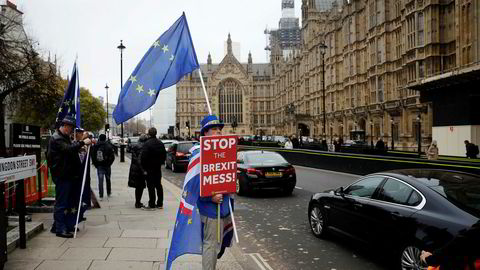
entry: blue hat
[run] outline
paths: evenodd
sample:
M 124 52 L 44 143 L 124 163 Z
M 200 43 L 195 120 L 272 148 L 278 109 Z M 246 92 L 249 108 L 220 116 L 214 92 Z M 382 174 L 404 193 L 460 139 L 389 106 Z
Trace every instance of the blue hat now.
M 64 124 L 70 125 L 74 127 L 76 126 L 76 120 L 73 116 L 69 115 L 66 115 L 64 119 L 61 122 Z
M 211 128 L 216 127 L 218 127 L 223 130 L 224 124 L 219 121 L 216 115 L 208 115 L 201 121 L 201 125 L 202 127 L 200 131 L 201 136 L 204 136 L 206 131 Z

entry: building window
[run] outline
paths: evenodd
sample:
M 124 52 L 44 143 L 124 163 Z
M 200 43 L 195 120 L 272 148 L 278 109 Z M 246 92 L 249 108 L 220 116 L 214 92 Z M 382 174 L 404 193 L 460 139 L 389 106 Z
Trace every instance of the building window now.
M 378 79 L 377 83 L 378 85 L 378 93 L 377 98 L 378 96 L 378 102 L 381 103 L 384 101 L 384 80 L 383 76 L 379 76 Z
M 424 16 L 423 12 L 419 12 L 418 14 L 417 21 L 418 38 L 418 42 L 417 46 L 423 46 L 424 44 Z
M 420 61 L 419 62 L 419 78 L 424 78 L 425 76 L 425 68 L 424 61 L 422 60 Z
M 243 96 L 242 98 L 242 89 L 239 83 L 232 79 L 227 79 L 219 84 L 219 104 L 220 112 L 219 116 L 222 121 L 226 123 L 232 123 L 236 117 L 237 123 L 243 123 L 243 119 L 242 114 L 243 110 L 242 105 Z

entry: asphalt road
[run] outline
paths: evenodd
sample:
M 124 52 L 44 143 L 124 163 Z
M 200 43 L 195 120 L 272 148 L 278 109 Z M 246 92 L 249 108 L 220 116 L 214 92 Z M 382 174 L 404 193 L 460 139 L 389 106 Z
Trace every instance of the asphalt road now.
M 262 264 L 265 269 L 285 270 L 300 269 L 367 269 L 371 270 L 380 269 L 391 269 L 394 264 L 379 251 L 341 236 L 334 235 L 325 240 L 314 237 L 310 231 L 307 212 L 308 203 L 313 193 L 335 188 L 341 185 L 347 185 L 356 179 L 356 176 L 296 166 L 297 178 L 297 187 L 291 196 L 282 196 L 273 190 L 257 192 L 251 196 L 243 197 L 235 196 L 235 216 L 239 238 L 239 245 L 245 254 L 249 254 Z M 163 177 L 179 187 L 183 187 L 184 173 L 173 173 L 167 169 L 163 168 Z

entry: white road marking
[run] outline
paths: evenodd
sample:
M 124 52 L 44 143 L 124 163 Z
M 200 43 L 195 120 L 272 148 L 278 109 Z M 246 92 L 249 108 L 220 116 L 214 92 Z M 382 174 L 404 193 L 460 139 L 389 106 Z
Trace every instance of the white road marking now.
M 250 256 L 259 267 L 262 270 L 273 270 L 273 269 L 262 256 L 258 253 L 251 253 L 246 255 Z

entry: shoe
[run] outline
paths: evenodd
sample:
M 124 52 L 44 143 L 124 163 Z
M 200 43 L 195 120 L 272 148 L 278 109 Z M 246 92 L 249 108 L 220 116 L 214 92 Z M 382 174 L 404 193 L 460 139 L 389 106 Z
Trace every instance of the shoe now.
M 56 234 L 56 229 L 52 226 L 50 230 L 51 233 Z
M 135 208 L 142 208 L 145 206 L 141 203 L 135 203 Z
M 142 210 L 150 211 L 154 211 L 155 209 L 155 207 L 143 207 Z
M 88 219 L 86 217 L 82 217 L 80 220 L 80 222 L 85 221 Z
M 74 232 L 74 228 L 70 229 L 67 229 L 67 232 L 72 233 Z M 78 227 L 76 231 L 79 232 L 80 231 Z
M 65 238 L 73 238 L 74 235 L 72 233 L 68 232 L 63 232 L 61 233 L 56 233 L 57 238 L 58 237 Z
M 107 197 L 111 197 L 112 195 L 111 194 L 107 194 Z
M 163 205 L 157 205 L 156 208 L 161 209 L 163 209 Z

